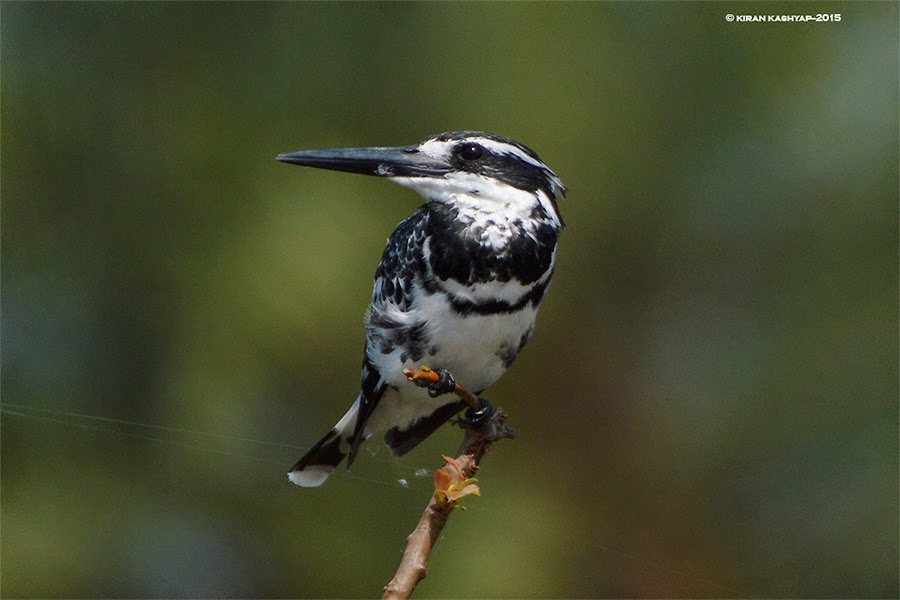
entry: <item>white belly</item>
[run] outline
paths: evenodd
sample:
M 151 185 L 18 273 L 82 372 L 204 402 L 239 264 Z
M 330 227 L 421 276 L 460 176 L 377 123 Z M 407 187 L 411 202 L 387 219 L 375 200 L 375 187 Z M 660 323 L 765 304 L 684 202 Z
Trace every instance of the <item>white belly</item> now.
M 405 421 L 409 422 L 431 413 L 438 407 L 456 399 L 448 396 L 430 398 L 426 390 L 411 383 L 403 376 L 403 370 L 427 365 L 431 369 L 447 369 L 461 386 L 476 392 L 486 389 L 506 371 L 510 355 L 514 355 L 533 330 L 537 309 L 530 305 L 512 313 L 460 316 L 453 311 L 442 293 L 432 295 L 420 294 L 414 307 L 406 316 L 413 321 L 425 320 L 429 343 L 425 355 L 419 360 L 401 360 L 402 348 L 397 348 L 387 354 L 382 354 L 373 348 L 369 348 L 369 357 L 389 385 L 397 390 L 388 388 L 366 426 L 369 433 L 376 433 Z M 390 423 L 381 424 L 380 414 L 390 414 Z
M 438 296 L 433 296 L 437 307 L 446 314 L 428 323 L 433 342 L 433 348 L 438 350 L 426 357 L 428 367 L 448 369 L 460 384 L 473 392 L 483 390 L 496 381 L 506 369 L 504 358 L 519 348 L 523 335 L 531 331 L 536 317 L 536 309 L 530 306 L 510 314 L 505 314 L 457 316 Z

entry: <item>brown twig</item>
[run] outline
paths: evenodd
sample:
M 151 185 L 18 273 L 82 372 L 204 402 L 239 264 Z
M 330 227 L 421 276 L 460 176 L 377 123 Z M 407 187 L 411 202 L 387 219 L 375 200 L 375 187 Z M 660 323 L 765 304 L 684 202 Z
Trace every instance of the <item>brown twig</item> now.
M 406 599 L 410 597 L 417 584 L 425 577 L 430 553 L 452 511 L 458 504 L 457 500 L 448 499 L 448 495 L 437 488 L 416 527 L 407 539 L 407 545 L 400 564 L 394 577 L 385 587 L 384 599 Z M 436 474 L 435 480 L 451 478 L 455 480 L 462 479 L 460 485 L 470 483 L 484 456 L 494 442 L 504 438 L 514 438 L 515 432 L 505 424 L 508 415 L 499 406 L 490 419 L 480 427 L 469 427 L 465 429 L 465 437 L 455 460 L 449 458 L 446 465 L 438 470 L 446 472 L 442 475 Z M 478 402 L 477 397 L 457 385 L 458 388 L 474 397 L 476 406 Z M 427 374 L 433 371 L 419 371 Z M 457 391 L 457 395 L 463 396 Z

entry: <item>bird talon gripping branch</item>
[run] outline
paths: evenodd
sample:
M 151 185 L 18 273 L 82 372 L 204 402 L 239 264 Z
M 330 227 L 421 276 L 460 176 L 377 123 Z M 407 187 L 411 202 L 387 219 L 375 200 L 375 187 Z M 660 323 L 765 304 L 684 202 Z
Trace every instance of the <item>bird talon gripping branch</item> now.
M 429 389 L 429 396 L 433 398 L 446 393 L 452 392 L 465 402 L 469 409 L 476 412 L 481 404 L 481 398 L 457 383 L 450 372 L 446 370 L 435 371 L 424 365 L 418 369 L 404 369 L 403 373 L 407 380 L 421 387 Z M 441 389 L 440 393 L 433 393 L 431 388 Z
M 427 388 L 429 396 L 433 398 L 449 393 L 454 392 L 457 384 L 452 374 L 447 369 L 439 369 L 435 371 L 439 377 L 439 381 L 424 384 L 416 381 L 416 385 Z
M 479 403 L 478 408 L 469 408 L 465 411 L 464 416 L 459 418 L 460 425 L 466 428 L 479 428 L 486 424 L 493 415 L 494 409 L 491 403 L 486 398 L 478 397 Z

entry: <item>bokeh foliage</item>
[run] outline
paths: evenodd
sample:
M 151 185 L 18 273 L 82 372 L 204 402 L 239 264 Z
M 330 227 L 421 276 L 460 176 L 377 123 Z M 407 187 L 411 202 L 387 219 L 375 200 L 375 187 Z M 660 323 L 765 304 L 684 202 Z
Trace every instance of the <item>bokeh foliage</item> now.
M 314 492 L 288 485 L 285 469 L 343 413 L 356 393 L 365 306 L 376 261 L 390 229 L 420 203 L 413 193 L 372 178 L 299 169 L 274 162 L 278 152 L 320 147 L 407 144 L 444 130 L 485 128 L 533 146 L 570 187 L 555 283 L 544 305 L 536 337 L 510 372 L 486 395 L 510 411 L 520 436 L 495 448 L 479 477 L 483 495 L 448 525 L 420 597 L 898 597 L 898 4 L 890 3 L 3 3 L 2 28 L 2 593 L 4 597 L 370 597 L 388 581 L 430 491 L 416 470 L 436 468 L 461 437 L 449 428 L 399 462 L 374 442 L 352 469 Z M 838 23 L 728 23 L 725 14 L 843 14 Z

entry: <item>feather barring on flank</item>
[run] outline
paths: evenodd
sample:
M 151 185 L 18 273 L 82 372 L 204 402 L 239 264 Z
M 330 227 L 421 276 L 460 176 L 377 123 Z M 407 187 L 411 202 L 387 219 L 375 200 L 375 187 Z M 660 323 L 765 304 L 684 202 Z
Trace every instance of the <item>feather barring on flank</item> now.
M 465 131 L 439 134 L 415 145 L 399 147 L 348 148 L 303 151 L 278 155 L 279 162 L 385 177 L 419 193 L 426 203 L 393 230 L 376 271 L 371 305 L 366 314 L 366 337 L 359 396 L 344 417 L 289 470 L 290 481 L 306 488 L 321 485 L 346 455 L 350 467 L 363 440 L 380 433 L 396 456 L 408 452 L 467 405 L 453 394 L 435 394 L 446 389 L 409 381 L 403 371 L 426 365 L 479 395 L 505 372 L 532 335 L 538 308 L 553 275 L 558 237 L 564 225 L 556 203 L 567 191 L 558 177 L 532 150 L 515 141 L 484 132 Z

